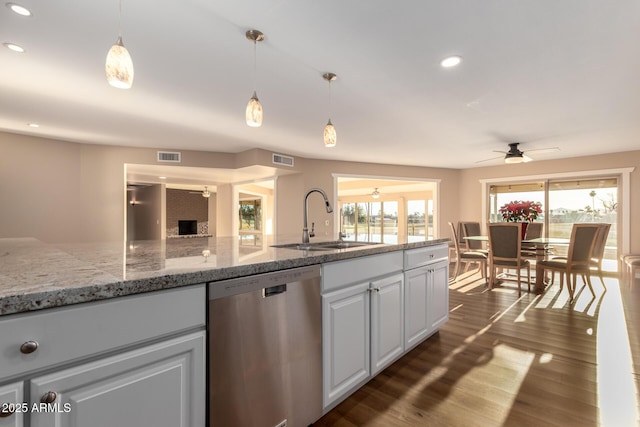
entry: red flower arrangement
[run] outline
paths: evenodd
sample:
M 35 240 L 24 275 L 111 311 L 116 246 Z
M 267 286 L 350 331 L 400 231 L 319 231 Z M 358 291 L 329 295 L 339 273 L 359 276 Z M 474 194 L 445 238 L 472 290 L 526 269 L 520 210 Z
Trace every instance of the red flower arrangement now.
M 524 201 L 512 201 L 500 207 L 499 210 L 504 220 L 508 222 L 532 222 L 537 219 L 538 215 L 542 213 L 542 206 L 540 202 Z

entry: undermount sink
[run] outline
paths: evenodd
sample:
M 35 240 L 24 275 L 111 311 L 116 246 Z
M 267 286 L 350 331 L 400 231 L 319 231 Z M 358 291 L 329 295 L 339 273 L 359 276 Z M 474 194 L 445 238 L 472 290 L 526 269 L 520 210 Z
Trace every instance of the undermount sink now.
M 362 242 L 340 241 L 329 241 L 327 242 L 313 242 L 308 244 L 296 243 L 277 245 L 272 245 L 272 247 L 279 248 L 293 249 L 304 250 L 319 251 L 326 250 L 345 249 L 357 247 L 376 245 L 380 243 L 374 242 Z

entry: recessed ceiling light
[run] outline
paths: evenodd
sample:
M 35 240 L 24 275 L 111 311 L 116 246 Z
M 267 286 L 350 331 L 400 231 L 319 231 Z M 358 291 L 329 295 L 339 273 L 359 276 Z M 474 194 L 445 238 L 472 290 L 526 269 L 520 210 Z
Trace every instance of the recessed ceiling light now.
M 462 60 L 462 57 L 458 56 L 451 56 L 446 58 L 441 61 L 441 66 L 445 68 L 455 67 L 455 66 L 459 65 Z
M 166 176 L 159 176 L 158 178 L 162 180 L 165 180 L 166 178 Z
M 11 43 L 3 43 L 3 47 L 4 46 L 11 50 L 15 52 L 22 53 L 26 52 L 25 51 L 25 49 L 18 45 Z
M 12 10 L 15 13 L 22 16 L 27 16 L 27 17 L 32 15 L 30 11 L 26 8 L 18 4 L 12 3 L 6 3 L 6 6 Z
M 40 126 L 39 124 L 35 123 L 27 123 L 28 126 L 34 128 L 39 128 Z

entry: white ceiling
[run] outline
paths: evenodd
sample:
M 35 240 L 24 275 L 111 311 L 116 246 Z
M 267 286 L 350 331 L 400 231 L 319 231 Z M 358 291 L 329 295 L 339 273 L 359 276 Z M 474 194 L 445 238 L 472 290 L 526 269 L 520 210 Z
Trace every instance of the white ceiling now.
M 19 54 L 0 46 L 0 130 L 88 143 L 161 148 L 238 152 L 255 147 L 303 157 L 457 168 L 483 166 L 502 162 L 475 162 L 497 156 L 492 150 L 506 150 L 506 142 L 521 142 L 522 151 L 558 146 L 561 151 L 530 153 L 535 160 L 639 149 L 640 132 L 640 24 L 640 3 L 636 0 L 488 0 L 324 1 L 302 0 L 122 0 L 123 41 L 133 57 L 135 78 L 132 90 L 118 90 L 108 85 L 104 73 L 105 55 L 118 36 L 118 1 L 13 0 L 31 9 L 34 16 L 23 18 L 0 6 L 0 41 L 21 44 L 27 52 Z M 244 122 L 244 108 L 254 88 L 253 46 L 244 36 L 253 27 L 265 33 L 266 39 L 257 46 L 257 92 L 266 113 L 262 128 L 249 128 Z M 323 148 L 322 131 L 330 113 L 339 135 L 337 148 Z M 462 55 L 463 63 L 455 69 L 442 69 L 438 61 L 451 54 Z M 329 106 L 329 85 L 321 76 L 328 71 L 337 73 Z M 26 123 L 40 123 L 37 129 L 26 127 Z

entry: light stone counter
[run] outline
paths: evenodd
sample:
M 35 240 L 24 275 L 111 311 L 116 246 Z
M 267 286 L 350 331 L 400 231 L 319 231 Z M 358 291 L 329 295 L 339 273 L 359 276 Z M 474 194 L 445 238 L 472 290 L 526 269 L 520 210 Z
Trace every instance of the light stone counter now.
M 381 253 L 444 243 L 450 239 L 441 239 L 399 244 L 384 244 L 326 251 L 303 251 L 296 249 L 274 248 L 270 245 L 295 242 L 300 238 L 270 238 L 257 242 L 253 240 L 241 241 L 236 237 L 222 238 L 172 239 L 157 241 L 138 241 L 122 243 L 66 244 L 47 244 L 32 238 L 0 238 L 0 315 L 10 314 L 116 297 L 208 282 Z

